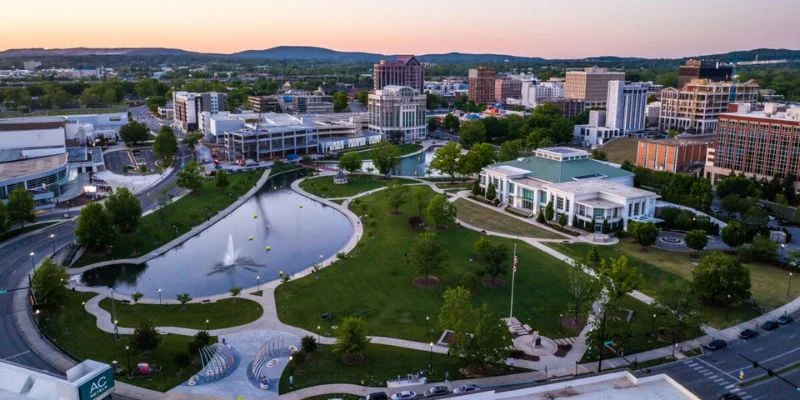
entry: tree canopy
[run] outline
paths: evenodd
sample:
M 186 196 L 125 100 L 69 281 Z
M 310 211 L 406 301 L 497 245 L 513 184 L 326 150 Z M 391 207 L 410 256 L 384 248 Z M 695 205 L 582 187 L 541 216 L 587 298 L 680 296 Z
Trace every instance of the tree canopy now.
M 6 206 L 6 210 L 8 221 L 12 224 L 20 224 L 24 229 L 24 222 L 35 222 L 35 216 L 33 212 L 35 205 L 32 193 L 22 188 L 15 188 L 10 194 Z
M 159 159 L 162 165 L 167 166 L 171 165 L 174 158 L 178 151 L 178 146 L 176 137 L 172 128 L 165 126 L 160 129 L 160 130 L 153 144 L 153 153 L 156 158 Z
M 348 171 L 352 173 L 361 169 L 362 163 L 362 159 L 360 155 L 356 152 L 351 151 L 345 153 L 339 158 L 338 165 L 339 168 Z
M 93 250 L 100 250 L 113 243 L 115 236 L 112 220 L 101 203 L 90 203 L 82 209 L 78 218 L 76 229 L 76 234 L 81 244 Z
M 177 175 L 177 186 L 188 189 L 196 193 L 202 188 L 203 180 L 201 169 L 201 167 L 194 162 L 189 162 Z
M 491 241 L 485 237 L 481 237 L 474 245 L 474 249 L 477 255 L 477 260 L 483 265 L 483 272 L 494 280 L 501 274 L 507 274 L 509 268 L 508 261 L 510 253 L 509 247 L 503 243 Z
M 120 137 L 128 146 L 136 146 L 140 142 L 145 141 L 150 139 L 149 130 L 146 125 L 136 121 L 131 121 L 120 128 Z
M 55 306 L 63 304 L 66 298 L 67 292 L 65 285 L 69 278 L 65 269 L 57 264 L 51 258 L 45 258 L 35 272 L 32 279 L 34 295 L 39 303 Z
M 366 335 L 366 324 L 361 318 L 350 316 L 345 316 L 336 332 L 336 341 L 333 347 L 334 353 L 345 359 L 361 358 L 367 347 L 369 340 Z
M 137 197 L 125 187 L 119 187 L 113 194 L 108 197 L 104 203 L 113 225 L 123 232 L 130 232 L 138 227 L 142 214 L 141 204 Z
M 455 142 L 450 142 L 436 150 L 430 164 L 430 168 L 450 176 L 451 180 L 455 180 L 456 175 L 461 172 L 461 146 Z
M 455 221 L 457 211 L 454 205 L 448 201 L 444 195 L 437 194 L 430 199 L 427 208 L 428 224 L 433 227 L 443 228 L 452 223 Z
M 751 285 L 749 269 L 741 264 L 736 258 L 716 252 L 702 258 L 699 264 L 692 271 L 693 278 L 692 283 L 693 290 L 704 303 L 717 306 L 740 303 L 751 298 Z
M 410 249 L 409 256 L 411 264 L 417 273 L 424 275 L 426 284 L 428 283 L 430 275 L 436 273 L 442 269 L 445 259 L 445 255 L 441 244 L 437 234 L 430 232 L 425 232 L 416 237 Z
M 400 152 L 397 146 L 387 141 L 382 141 L 375 146 L 371 151 L 371 159 L 377 170 L 383 175 L 388 175 L 398 162 L 399 160 Z

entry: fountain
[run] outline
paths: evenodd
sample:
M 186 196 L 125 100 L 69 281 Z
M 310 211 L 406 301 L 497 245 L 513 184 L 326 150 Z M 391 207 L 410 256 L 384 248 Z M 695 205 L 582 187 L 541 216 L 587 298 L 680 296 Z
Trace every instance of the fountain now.
M 231 266 L 235 264 L 238 256 L 238 251 L 235 250 L 232 235 L 229 234 L 226 253 L 225 253 L 222 264 L 224 266 Z
M 256 268 L 264 268 L 266 265 L 255 262 L 253 259 L 245 257 L 239 257 L 239 251 L 234 246 L 233 238 L 230 233 L 226 249 L 222 262 L 216 264 L 207 275 L 210 275 L 229 270 L 235 267 L 239 266 L 251 272 L 257 272 Z

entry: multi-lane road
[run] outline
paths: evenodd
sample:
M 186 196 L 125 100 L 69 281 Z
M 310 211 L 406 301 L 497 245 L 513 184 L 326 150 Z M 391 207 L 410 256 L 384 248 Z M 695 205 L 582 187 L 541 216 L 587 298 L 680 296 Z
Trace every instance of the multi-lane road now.
M 14 290 L 23 290 L 28 286 L 25 277 L 32 271 L 34 263 L 39 263 L 43 257 L 51 255 L 53 249 L 65 245 L 74 241 L 75 220 L 74 219 L 48 227 L 34 233 L 18 238 L 0 244 L 0 289 L 11 291 L 5 294 L 0 294 L 0 351 L 0 359 L 4 359 L 36 369 L 57 372 L 56 370 L 32 351 L 17 330 L 14 322 L 13 299 Z M 175 196 L 181 191 L 174 185 L 178 171 L 182 165 L 186 152 L 185 146 L 180 146 L 180 155 L 177 159 L 175 167 L 167 176 L 149 188 L 137 194 L 144 212 L 155 208 L 159 205 L 159 195 L 165 191 Z
M 768 378 L 765 370 L 761 368 L 754 368 L 751 362 L 741 356 L 757 361 L 765 367 L 776 371 L 800 363 L 800 321 L 796 321 L 769 332 L 759 330 L 761 336 L 748 340 L 737 339 L 728 343 L 728 348 L 714 352 L 708 351 L 704 355 L 652 368 L 651 373 L 666 373 L 702 399 L 716 399 L 726 393 L 734 393 L 745 400 L 770 398 L 775 399 L 800 398 L 800 393 L 791 385 L 775 377 Z M 795 384 L 800 385 L 800 369 L 781 375 Z M 744 383 L 739 387 L 740 371 L 744 376 Z

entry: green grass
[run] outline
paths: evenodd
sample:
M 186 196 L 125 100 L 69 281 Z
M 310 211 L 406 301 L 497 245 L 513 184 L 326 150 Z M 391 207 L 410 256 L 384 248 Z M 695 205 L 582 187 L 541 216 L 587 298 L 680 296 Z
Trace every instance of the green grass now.
M 473 187 L 473 183 L 468 181 L 468 182 L 442 183 L 438 183 L 434 184 L 439 188 L 444 189 L 461 189 L 459 190 L 468 189 L 472 189 Z
M 288 376 L 293 375 L 294 390 L 323 384 L 344 383 L 372 386 L 385 386 L 388 379 L 396 379 L 398 375 L 404 377 L 410 373 L 415 373 L 422 369 L 427 372 L 431 354 L 426 351 L 420 351 L 381 345 L 369 344 L 366 351 L 362 362 L 355 365 L 346 365 L 332 351 L 332 346 L 319 346 L 315 352 L 310 354 L 303 364 L 295 365 L 293 371 L 291 366 L 284 369 L 280 384 L 280 393 L 286 393 L 288 389 Z M 433 371 L 432 380 L 443 382 L 446 370 L 451 380 L 459 378 L 459 368 L 463 367 L 463 360 L 455 357 L 433 353 Z
M 73 266 L 78 267 L 106 260 L 129 258 L 135 258 L 158 248 L 189 231 L 193 227 L 198 225 L 227 207 L 252 188 L 263 173 L 256 170 L 230 174 L 230 186 L 226 188 L 218 188 L 213 179 L 204 181 L 203 186 L 199 193 L 191 193 L 172 203 L 163 209 L 154 212 L 142 218 L 139 228 L 134 233 L 118 236 L 114 242 L 109 252 L 96 253 L 87 251 Z
M 457 215 L 460 220 L 473 226 L 487 230 L 516 235 L 540 238 L 555 239 L 564 238 L 562 236 L 504 214 L 500 211 L 496 211 L 464 199 L 459 199 L 454 202 L 458 212 Z
M 300 183 L 300 187 L 307 192 L 325 198 L 349 197 L 361 193 L 386 186 L 392 182 L 398 182 L 402 184 L 416 183 L 416 181 L 402 178 L 395 178 L 388 180 L 378 176 L 362 174 L 356 175 L 348 175 L 348 183 L 337 185 L 333 183 L 333 176 L 321 176 L 307 179 Z
M 125 304 L 117 300 L 114 305 L 115 317 L 123 327 L 135 327 L 141 319 L 145 318 L 153 322 L 155 326 L 170 327 L 180 327 L 196 329 L 206 329 L 205 321 L 209 320 L 208 329 L 214 329 L 227 328 L 246 324 L 256 320 L 264 313 L 260 304 L 250 300 L 240 298 L 238 299 L 225 299 L 210 303 L 192 303 L 184 305 L 174 304 L 163 305 L 155 304 Z M 100 306 L 110 313 L 112 300 L 107 298 L 100 301 Z
M 612 141 L 598 149 L 606 153 L 610 162 L 621 163 L 626 160 L 630 161 L 632 163 L 636 163 L 638 141 L 636 139 L 628 138 L 620 138 Z
M 398 150 L 401 157 L 410 154 L 420 151 L 422 149 L 422 145 L 411 143 L 397 145 Z M 370 159 L 372 148 L 361 150 L 356 151 L 362 161 Z M 346 153 L 345 151 L 340 154 Z
M 292 164 L 279 164 L 273 166 L 270 171 L 270 176 L 274 176 L 285 172 L 297 170 L 302 169 L 300 166 Z
M 417 233 L 409 228 L 408 217 L 417 213 L 416 208 L 409 203 L 400 208 L 401 215 L 390 215 L 386 192 L 378 192 L 350 205 L 356 213 L 369 215 L 365 222 L 365 234 L 356 249 L 344 260 L 339 260 L 331 267 L 323 269 L 320 273 L 279 286 L 276 291 L 277 308 L 280 319 L 285 323 L 314 331 L 318 325 L 322 326 L 322 334 L 332 335 L 331 325 L 338 325 L 344 316 L 360 316 L 367 324 L 369 334 L 415 340 L 428 341 L 439 337 L 438 316 L 444 290 L 458 285 L 465 272 L 470 271 L 480 275 L 480 266 L 474 260 L 474 243 L 481 237 L 480 233 L 465 229 L 452 227 L 439 233 L 446 260 L 443 269 L 434 274 L 442 280 L 437 287 L 430 289 L 416 288 L 412 282 L 419 275 L 406 263 L 406 255 Z M 516 276 L 515 316 L 546 336 L 555 338 L 575 335 L 560 327 L 558 314 L 567 312 L 569 299 L 568 288 L 568 266 L 521 242 L 518 247 L 519 267 Z M 491 288 L 479 287 L 472 304 L 478 306 L 485 303 L 498 315 L 507 315 L 509 310 L 511 267 L 511 255 L 509 253 L 507 275 L 501 276 L 508 283 L 505 287 Z M 513 248 L 514 240 L 490 238 Z M 432 336 L 426 334 L 426 316 L 430 316 Z M 318 316 L 326 311 L 333 317 L 323 322 Z
M 24 113 L 19 111 L 8 111 L 0 112 L 0 118 L 24 117 L 45 116 L 71 115 L 84 114 L 92 114 L 113 113 L 124 112 L 128 109 L 124 103 L 103 108 L 72 108 L 58 109 L 36 110 L 28 113 Z
M 13 238 L 22 234 L 42 229 L 57 223 L 57 221 L 48 221 L 31 225 L 27 225 L 23 228 L 20 228 L 0 233 L 0 242 Z
M 89 359 L 109 363 L 115 360 L 119 362 L 121 366 L 126 367 L 126 358 L 125 347 L 130 341 L 130 335 L 120 335 L 120 341 L 114 341 L 114 335 L 100 330 L 96 327 L 96 318 L 82 310 L 81 302 L 87 301 L 97 295 L 93 293 L 69 292 L 67 302 L 56 312 L 52 313 L 44 310 L 41 315 L 41 322 L 43 329 L 52 340 L 80 360 Z M 199 370 L 199 365 L 194 365 L 180 375 L 173 361 L 176 353 L 185 352 L 192 337 L 176 335 L 164 335 L 157 349 L 149 354 L 136 354 L 131 351 L 131 364 L 135 366 L 139 361 L 162 366 L 162 371 L 150 377 L 136 377 L 128 380 L 127 375 L 119 376 L 115 379 L 154 390 L 165 391 L 179 384 L 189 378 L 193 372 Z
M 602 258 L 614 258 L 624 255 L 642 274 L 644 278 L 639 290 L 646 294 L 655 297 L 666 282 L 687 284 L 691 283 L 693 264 L 699 261 L 690 253 L 672 252 L 650 247 L 644 252 L 640 246 L 627 239 L 614 246 L 596 246 Z M 760 306 L 770 308 L 781 305 L 789 300 L 786 296 L 786 286 L 781 285 L 787 280 L 787 273 L 778 268 L 760 264 L 750 264 L 752 291 L 754 297 Z M 726 327 L 739 322 L 746 321 L 760 315 L 759 309 L 751 306 L 729 307 L 713 307 L 700 305 L 698 311 L 702 320 L 710 325 L 718 328 Z M 548 243 L 549 246 L 573 258 L 583 258 L 591 248 L 590 244 L 578 243 L 574 244 Z M 792 288 L 792 296 L 800 296 L 800 288 Z

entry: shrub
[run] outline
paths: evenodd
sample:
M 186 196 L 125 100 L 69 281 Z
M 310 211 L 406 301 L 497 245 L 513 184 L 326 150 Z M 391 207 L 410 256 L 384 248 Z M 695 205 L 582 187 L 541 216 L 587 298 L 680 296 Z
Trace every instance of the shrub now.
M 142 319 L 139 324 L 135 329 L 133 334 L 131 337 L 131 345 L 140 352 L 142 352 L 155 349 L 158 345 L 161 339 L 160 335 L 152 322 L 146 319 Z
M 303 352 L 309 353 L 313 353 L 316 349 L 318 346 L 316 339 L 313 336 L 307 335 L 301 339 L 301 348 Z
M 306 352 L 301 350 L 292 354 L 293 360 L 293 362 L 297 364 L 301 364 L 306 360 L 307 354 Z
M 175 354 L 174 359 L 174 363 L 177 368 L 178 366 L 178 369 L 182 370 L 189 366 L 191 362 L 191 358 L 188 352 L 179 352 Z
M 418 216 L 414 215 L 416 216 L 410 216 L 408 220 L 408 222 L 412 230 L 418 230 L 420 227 L 422 223 L 422 219 Z

